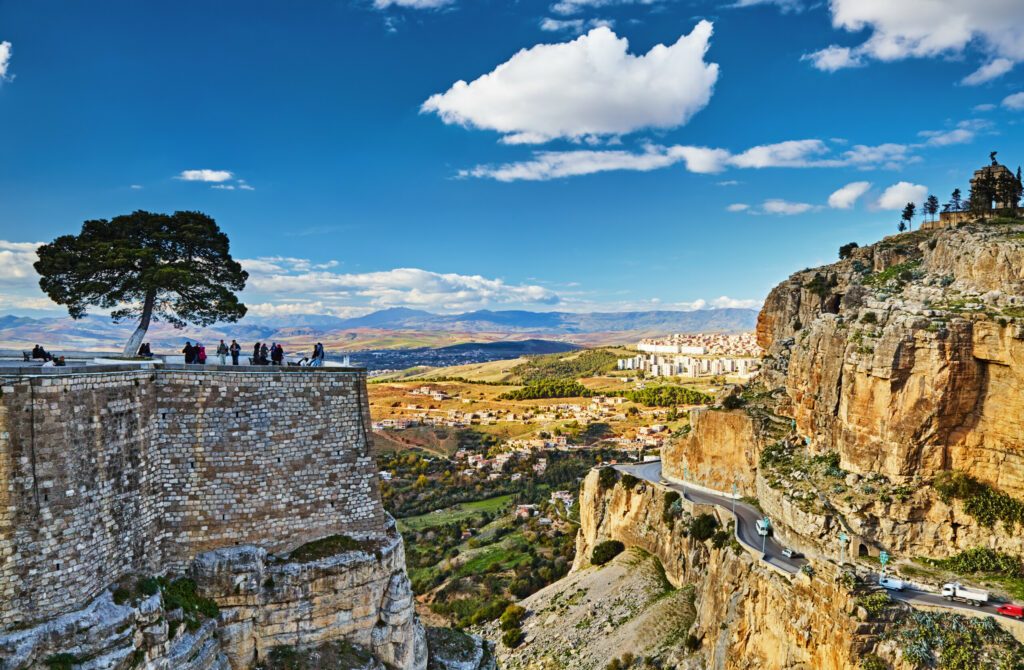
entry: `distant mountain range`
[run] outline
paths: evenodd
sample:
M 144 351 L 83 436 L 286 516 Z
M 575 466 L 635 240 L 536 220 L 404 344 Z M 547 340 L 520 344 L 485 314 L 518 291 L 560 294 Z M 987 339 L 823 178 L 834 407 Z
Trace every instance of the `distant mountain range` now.
M 292 325 L 315 327 L 333 330 L 344 330 L 364 328 L 376 329 L 463 332 L 499 332 L 569 334 L 603 332 L 640 331 L 689 332 L 739 332 L 753 329 L 756 322 L 757 310 L 732 308 L 689 311 L 655 311 L 578 313 L 562 312 L 536 312 L 519 310 L 497 311 L 484 310 L 451 315 L 440 315 L 425 311 L 403 308 L 390 308 L 359 317 L 345 319 L 327 316 L 308 316 L 288 317 L 287 322 Z M 255 322 L 272 324 L 282 322 L 275 319 L 251 319 Z
M 568 312 L 494 311 L 485 310 L 448 315 L 404 308 L 392 308 L 353 318 L 315 315 L 290 315 L 286 317 L 248 317 L 238 323 L 178 330 L 158 322 L 150 329 L 149 338 L 154 350 L 173 351 L 180 349 L 186 339 L 214 343 L 221 339 L 236 339 L 244 345 L 259 341 L 276 341 L 298 350 L 320 340 L 332 350 L 359 350 L 449 346 L 469 342 L 518 341 L 541 338 L 590 346 L 631 342 L 639 337 L 678 332 L 739 332 L 753 330 L 758 312 L 750 309 L 711 309 L 692 311 L 656 311 L 573 313 Z M 134 324 L 114 324 L 104 316 L 89 316 L 77 321 L 64 316 L 40 318 L 0 315 L 0 350 L 30 349 L 37 342 L 49 349 L 71 351 L 117 351 L 133 330 Z

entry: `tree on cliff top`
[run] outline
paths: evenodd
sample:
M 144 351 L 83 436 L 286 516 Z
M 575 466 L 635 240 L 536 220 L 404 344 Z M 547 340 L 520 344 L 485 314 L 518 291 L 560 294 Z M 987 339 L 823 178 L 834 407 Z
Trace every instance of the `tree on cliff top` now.
M 236 321 L 245 315 L 246 309 L 235 294 L 244 288 L 248 275 L 230 255 L 228 238 L 211 217 L 199 212 L 180 211 L 171 215 L 137 211 L 132 214 L 84 222 L 80 235 L 63 235 L 38 249 L 39 260 L 33 265 L 40 276 L 40 287 L 54 302 L 66 306 L 72 319 L 83 318 L 89 305 L 111 310 L 112 320 L 138 319 L 138 326 L 124 348 L 124 355 L 135 356 L 152 320 L 162 319 L 178 328 L 190 323 L 201 325 Z

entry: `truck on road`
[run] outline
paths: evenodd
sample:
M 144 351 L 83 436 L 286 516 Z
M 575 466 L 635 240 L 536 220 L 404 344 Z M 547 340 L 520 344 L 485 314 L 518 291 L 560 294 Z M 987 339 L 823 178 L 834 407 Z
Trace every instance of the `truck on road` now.
M 903 591 L 907 584 L 903 581 L 897 578 L 885 576 L 880 576 L 878 581 L 879 585 L 888 590 Z
M 758 535 L 765 536 L 769 534 L 771 528 L 770 523 L 767 518 L 763 518 L 757 520 L 755 524 Z
M 959 583 L 954 582 L 944 584 L 942 588 L 942 597 L 949 601 L 957 600 L 971 604 L 976 606 L 980 606 L 988 602 L 989 598 L 988 592 L 977 589 L 968 588 Z

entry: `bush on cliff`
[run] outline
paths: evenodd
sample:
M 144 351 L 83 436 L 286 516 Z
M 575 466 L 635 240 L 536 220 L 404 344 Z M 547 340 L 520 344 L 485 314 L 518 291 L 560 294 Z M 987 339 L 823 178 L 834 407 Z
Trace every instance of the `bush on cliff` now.
M 948 558 L 929 561 L 936 566 L 962 574 L 985 573 L 996 573 L 1008 576 L 1019 577 L 1024 576 L 1024 564 L 1019 557 L 984 547 L 974 547 Z
M 625 489 L 632 491 L 639 483 L 641 481 L 636 477 L 630 474 L 626 473 L 622 475 L 621 481 Z
M 514 629 L 506 630 L 502 635 L 502 641 L 505 646 L 511 649 L 518 647 L 523 642 L 524 635 L 521 629 L 517 628 L 512 628 Z
M 663 521 L 666 523 L 671 523 L 681 510 L 680 497 L 679 493 L 674 491 L 670 491 L 664 495 L 663 510 Z
M 623 551 L 625 547 L 622 542 L 615 540 L 608 540 L 597 545 L 592 552 L 591 563 L 594 565 L 603 565 L 607 563 Z
M 932 484 L 943 500 L 948 503 L 955 499 L 962 500 L 965 512 L 971 515 L 983 526 L 991 527 L 998 521 L 1002 522 L 1008 531 L 1012 532 L 1018 524 L 1024 525 L 1024 503 L 960 471 L 944 471 L 936 475 Z
M 610 489 L 618 482 L 619 476 L 618 470 L 613 467 L 605 467 L 600 469 L 599 474 L 599 484 L 602 489 Z
M 164 608 L 169 612 L 178 609 L 182 610 L 184 623 L 190 632 L 198 631 L 201 621 L 201 617 L 214 618 L 219 617 L 219 607 L 214 600 L 201 596 L 194 581 L 187 578 L 180 578 L 171 582 L 164 578 L 158 578 L 163 597 Z
M 500 626 L 503 631 L 521 627 L 521 623 L 527 611 L 521 606 L 515 604 L 507 606 L 500 619 Z
M 688 529 L 688 535 L 692 538 L 698 541 L 705 541 L 713 537 L 718 526 L 718 523 L 714 515 L 703 513 L 693 518 L 690 523 Z

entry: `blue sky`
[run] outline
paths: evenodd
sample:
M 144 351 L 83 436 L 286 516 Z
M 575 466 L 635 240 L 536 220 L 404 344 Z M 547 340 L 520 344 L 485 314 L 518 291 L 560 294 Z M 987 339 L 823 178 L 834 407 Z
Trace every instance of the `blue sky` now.
M 253 277 L 244 297 L 254 314 L 327 313 L 346 315 L 397 305 L 441 311 L 519 308 L 574 311 L 757 305 L 773 285 L 795 270 L 832 260 L 842 242 L 868 243 L 894 231 L 903 202 L 934 192 L 944 201 L 995 148 L 1013 169 L 1024 160 L 1024 5 L 1017 0 L 924 0 L 740 1 L 632 0 L 419 0 L 185 3 L 0 1 L 0 312 L 37 314 L 52 308 L 38 291 L 30 265 L 35 244 L 78 229 L 82 221 L 134 211 L 202 210 L 217 219 Z

